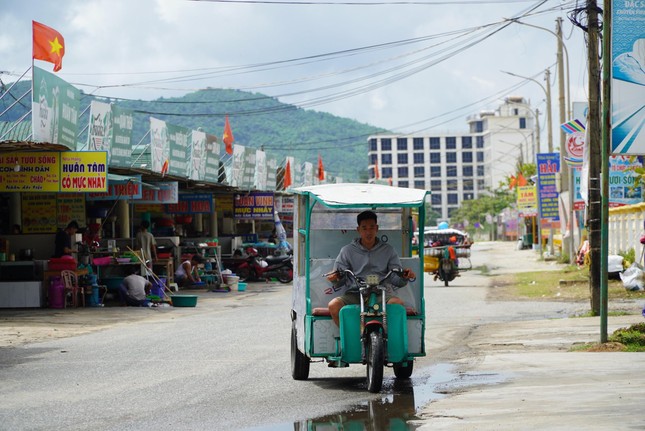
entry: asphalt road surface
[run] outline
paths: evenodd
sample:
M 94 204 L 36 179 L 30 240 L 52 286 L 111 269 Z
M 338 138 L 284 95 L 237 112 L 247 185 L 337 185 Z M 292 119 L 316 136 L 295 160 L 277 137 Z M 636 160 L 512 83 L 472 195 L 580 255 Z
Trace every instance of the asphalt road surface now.
M 272 430 L 297 429 L 310 418 L 324 418 L 352 410 L 376 407 L 382 411 L 384 404 L 411 391 L 396 384 L 391 369 L 386 369 L 383 393 L 374 395 L 365 391 L 365 367 L 353 366 L 343 369 L 330 369 L 323 363 L 313 363 L 308 381 L 295 381 L 291 379 L 289 350 L 291 285 L 254 283 L 247 292 L 201 293 L 197 308 L 150 309 L 120 309 L 133 317 L 91 331 L 91 316 L 110 311 L 106 309 L 82 310 L 84 334 L 0 348 L 0 429 L 7 430 L 225 430 Z M 447 288 L 430 277 L 426 278 L 426 305 L 429 321 L 426 332 L 427 357 L 418 359 L 410 385 L 430 392 L 406 402 L 404 418 L 413 415 L 435 396 L 439 376 L 450 378 L 450 362 L 474 353 L 461 342 L 479 325 L 517 320 L 562 317 L 580 310 L 586 305 L 557 302 L 523 303 L 490 303 L 486 299 L 490 277 L 473 270 L 465 273 Z M 484 264 L 493 273 L 536 269 L 535 252 L 516 251 L 511 243 L 479 243 L 473 247 L 473 266 L 480 269 Z M 540 262 L 541 270 L 556 269 L 558 265 Z

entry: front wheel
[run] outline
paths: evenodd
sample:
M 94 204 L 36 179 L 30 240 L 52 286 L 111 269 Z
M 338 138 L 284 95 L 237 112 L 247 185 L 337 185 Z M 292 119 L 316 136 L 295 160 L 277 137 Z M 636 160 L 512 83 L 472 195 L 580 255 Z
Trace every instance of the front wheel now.
M 306 380 L 308 377 L 310 366 L 310 360 L 306 355 L 299 351 L 297 344 L 297 336 L 296 329 L 294 321 L 292 325 L 291 340 L 291 366 L 292 376 L 294 380 Z
M 367 388 L 369 392 L 375 393 L 381 390 L 383 378 L 384 358 L 384 347 L 383 334 L 379 331 L 374 331 L 369 334 L 369 337 L 367 349 Z
M 413 362 L 414 361 L 410 360 L 406 363 L 395 363 L 393 365 L 393 370 L 396 377 L 400 379 L 407 379 L 411 377 L 413 370 Z

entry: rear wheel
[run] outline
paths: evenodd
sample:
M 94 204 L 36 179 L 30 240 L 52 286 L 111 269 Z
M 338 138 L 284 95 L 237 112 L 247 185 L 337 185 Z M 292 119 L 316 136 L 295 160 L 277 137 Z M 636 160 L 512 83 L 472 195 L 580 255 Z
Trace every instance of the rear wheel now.
M 414 361 L 410 360 L 406 363 L 397 363 L 393 364 L 393 370 L 396 377 L 402 379 L 408 379 L 412 375 L 413 369 L 413 362 Z
M 293 278 L 293 270 L 289 268 L 285 267 L 279 270 L 277 279 L 282 283 L 288 283 L 292 282 Z
M 384 358 L 384 345 L 382 332 L 376 331 L 370 333 L 367 348 L 367 387 L 369 392 L 375 393 L 381 390 L 383 378 Z
M 292 375 L 293 379 L 298 380 L 306 380 L 308 377 L 310 366 L 310 361 L 308 357 L 299 351 L 297 344 L 297 336 L 295 324 L 295 320 L 292 324 L 291 341 L 291 367 Z

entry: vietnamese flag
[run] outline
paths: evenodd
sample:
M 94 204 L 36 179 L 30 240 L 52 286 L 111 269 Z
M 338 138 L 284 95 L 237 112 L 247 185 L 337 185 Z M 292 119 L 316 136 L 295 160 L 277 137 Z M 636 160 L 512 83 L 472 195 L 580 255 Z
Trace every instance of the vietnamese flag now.
M 226 146 L 226 152 L 230 155 L 234 154 L 233 153 L 233 149 L 232 145 L 234 141 L 233 133 L 232 133 L 228 117 L 228 115 L 226 115 L 224 131 L 223 137 L 222 139 Z
M 287 160 L 285 169 L 284 174 L 283 189 L 285 189 L 285 190 L 292 185 L 291 176 L 291 171 L 290 164 L 289 160 Z
M 517 177 L 517 186 L 521 187 L 527 185 L 527 181 L 525 177 L 524 177 L 522 173 L 519 173 Z
M 324 181 L 325 175 L 325 173 L 322 159 L 320 155 L 319 154 L 318 163 L 318 178 L 320 181 Z
M 374 167 L 374 178 L 379 180 L 380 176 L 378 165 L 378 161 L 376 160 L 375 160 Z
M 515 176 L 513 175 L 511 175 L 509 179 L 509 188 L 512 190 L 517 184 L 517 180 Z
M 54 63 L 54 72 L 59 71 L 62 67 L 62 59 L 65 53 L 64 39 L 59 32 L 43 24 L 33 21 L 32 20 L 33 36 L 33 53 L 32 58 L 49 62 Z

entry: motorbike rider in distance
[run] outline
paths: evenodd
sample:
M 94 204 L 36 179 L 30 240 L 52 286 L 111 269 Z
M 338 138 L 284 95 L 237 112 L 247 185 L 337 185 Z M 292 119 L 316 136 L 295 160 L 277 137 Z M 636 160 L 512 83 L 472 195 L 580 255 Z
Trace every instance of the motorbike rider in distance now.
M 364 277 L 370 274 L 376 274 L 383 278 L 391 269 L 402 269 L 399 257 L 392 246 L 379 240 L 377 236 L 378 231 L 377 216 L 373 211 L 367 210 L 357 215 L 357 230 L 360 236 L 343 247 L 335 261 L 334 271 L 326 277 L 332 283 L 345 283 L 340 271 L 350 269 L 357 277 Z M 330 314 L 335 324 L 339 327 L 339 312 L 344 305 L 358 304 L 360 300 L 359 292 L 355 286 L 347 285 L 347 289 L 342 295 L 331 300 L 328 304 Z M 414 281 L 417 277 L 411 269 L 407 268 L 402 271 L 402 276 L 393 273 L 389 280 L 395 287 L 403 287 L 410 281 Z M 396 296 L 386 295 L 387 304 L 399 304 L 405 306 L 403 301 Z

